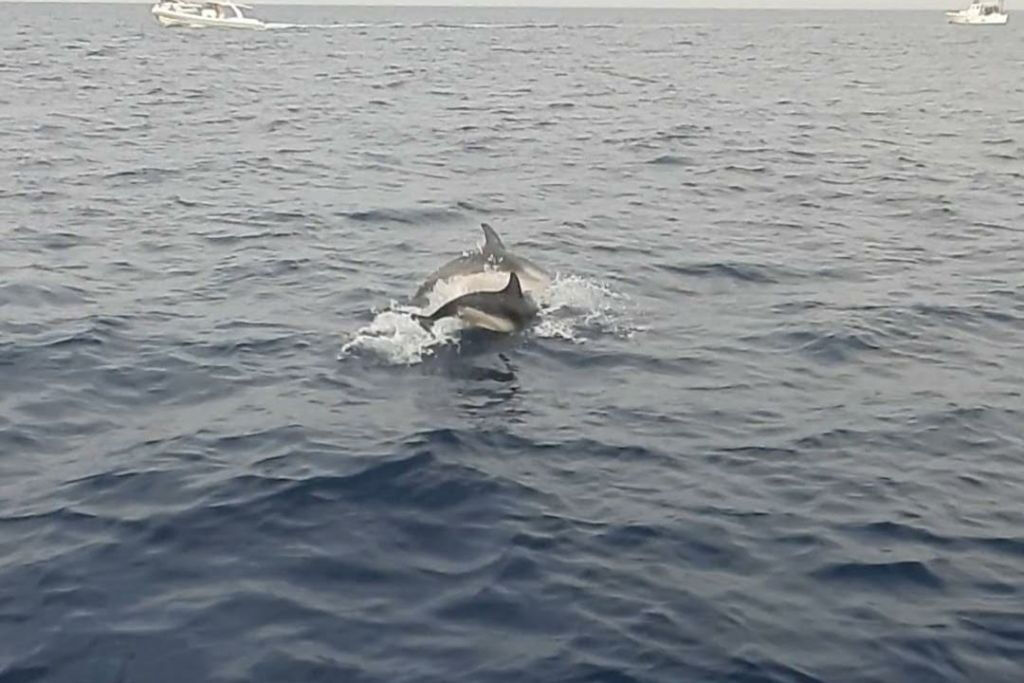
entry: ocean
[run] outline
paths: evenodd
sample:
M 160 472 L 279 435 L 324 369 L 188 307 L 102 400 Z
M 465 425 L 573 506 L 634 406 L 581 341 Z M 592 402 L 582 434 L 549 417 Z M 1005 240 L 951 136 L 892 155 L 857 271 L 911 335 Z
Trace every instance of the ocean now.
M 258 6 L 255 15 L 275 24 L 265 32 L 161 29 L 146 6 L 0 4 L 0 683 L 341 682 L 345 683 L 1020 682 L 1024 675 L 1024 46 L 1019 21 L 1002 28 L 949 27 L 941 12 L 858 12 L 388 8 Z M 553 273 L 536 325 L 511 337 L 417 325 L 408 299 L 435 268 L 482 243 L 481 222 L 492 224 L 510 249 Z

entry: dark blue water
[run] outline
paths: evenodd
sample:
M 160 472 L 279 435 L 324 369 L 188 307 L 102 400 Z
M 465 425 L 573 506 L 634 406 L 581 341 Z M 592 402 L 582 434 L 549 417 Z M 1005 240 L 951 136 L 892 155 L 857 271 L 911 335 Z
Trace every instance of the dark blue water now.
M 1024 646 L 1024 45 L 1019 23 L 993 30 L 946 26 L 940 13 L 845 13 L 263 8 L 260 17 L 303 26 L 253 33 L 159 29 L 145 6 L 4 5 L 0 9 L 0 682 L 342 682 L 1021 681 Z M 424 335 L 403 306 L 427 273 L 480 240 L 479 221 L 492 222 L 512 248 L 558 274 L 537 327 L 512 339 Z

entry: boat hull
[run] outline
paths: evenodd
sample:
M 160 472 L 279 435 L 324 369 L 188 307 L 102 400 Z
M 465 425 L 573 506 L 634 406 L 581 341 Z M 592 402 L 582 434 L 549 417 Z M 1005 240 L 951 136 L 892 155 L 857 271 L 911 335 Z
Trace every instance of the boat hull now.
M 949 15 L 948 23 L 963 25 L 1006 25 L 1008 22 L 1008 15 L 1003 14 L 999 15 L 973 16 L 955 15 Z

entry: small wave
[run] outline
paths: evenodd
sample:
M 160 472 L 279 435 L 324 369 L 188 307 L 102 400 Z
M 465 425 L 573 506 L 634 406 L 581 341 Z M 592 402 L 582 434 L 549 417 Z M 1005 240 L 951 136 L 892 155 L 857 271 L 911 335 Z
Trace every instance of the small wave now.
M 619 72 L 609 68 L 597 67 L 589 67 L 589 70 L 595 72 L 622 79 L 647 84 L 658 84 L 658 80 L 639 75 Z
M 138 183 L 150 183 L 163 181 L 166 177 L 177 175 L 181 172 L 177 169 L 145 166 L 138 167 L 110 172 L 104 175 L 105 179 L 133 184 Z
M 24 308 L 34 308 L 42 306 L 80 306 L 93 301 L 89 292 L 81 288 L 70 285 L 61 285 L 49 283 L 31 282 L 12 282 L 0 285 L 0 308 L 7 306 L 16 306 Z
M 816 577 L 825 581 L 874 587 L 886 591 L 895 590 L 900 587 L 914 586 L 931 589 L 940 589 L 945 583 L 925 563 L 918 561 L 897 561 L 877 563 L 855 562 L 830 564 L 811 573 Z
M 984 634 L 986 639 L 1011 643 L 1017 646 L 1024 640 L 1024 624 L 1021 620 L 1018 612 L 1011 613 L 999 610 L 983 609 L 970 609 L 962 612 L 958 619 L 970 629 Z
M 770 334 L 745 337 L 744 340 L 762 347 L 788 352 L 794 351 L 804 354 L 820 363 L 835 364 L 850 362 L 864 354 L 886 353 L 886 346 L 878 333 L 870 330 L 828 332 L 815 329 L 779 331 Z
M 648 164 L 655 165 L 682 166 L 692 166 L 696 164 L 691 158 L 667 154 L 666 154 L 657 157 L 647 162 Z
M 397 223 L 414 225 L 419 224 L 432 224 L 440 222 L 453 222 L 463 219 L 464 215 L 459 211 L 440 207 L 436 208 L 410 209 L 372 209 L 341 212 L 342 215 L 351 220 L 362 223 Z
M 768 168 L 763 165 L 749 166 L 745 166 L 737 164 L 730 164 L 723 167 L 722 170 L 750 174 L 762 174 L 768 172 Z
M 879 344 L 872 341 L 867 334 L 847 333 L 849 334 L 827 334 L 818 336 L 810 342 L 804 345 L 800 350 L 821 361 L 836 363 L 847 362 L 860 353 L 881 351 L 883 347 Z
M 761 284 L 776 284 L 786 276 L 781 270 L 765 264 L 731 263 L 708 263 L 684 266 L 670 265 L 663 265 L 662 268 L 671 272 L 681 275 L 703 277 L 721 277 L 742 282 Z
M 403 28 L 405 24 L 392 22 L 382 23 L 352 22 L 346 23 L 297 23 L 267 22 L 265 27 L 269 30 L 293 30 L 316 29 L 355 29 L 378 28 Z
M 201 206 L 206 207 L 214 207 L 218 205 L 211 202 L 204 202 L 197 200 L 187 199 L 179 195 L 175 195 L 172 200 L 181 205 L 187 207 L 197 207 Z
M 521 23 L 496 23 L 478 22 L 458 23 L 428 22 L 413 25 L 412 28 L 421 29 L 452 30 L 500 30 L 504 29 L 521 30 L 552 29 L 557 29 L 561 27 L 558 24 L 550 23 L 535 23 L 531 22 Z

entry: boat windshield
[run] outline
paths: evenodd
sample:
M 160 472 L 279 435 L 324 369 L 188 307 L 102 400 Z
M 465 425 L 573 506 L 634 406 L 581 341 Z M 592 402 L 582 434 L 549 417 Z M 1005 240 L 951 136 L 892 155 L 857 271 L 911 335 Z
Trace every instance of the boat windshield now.
M 226 19 L 241 18 L 244 16 L 239 8 L 233 5 L 230 5 L 218 3 L 205 3 L 203 9 L 213 11 L 217 17 Z

